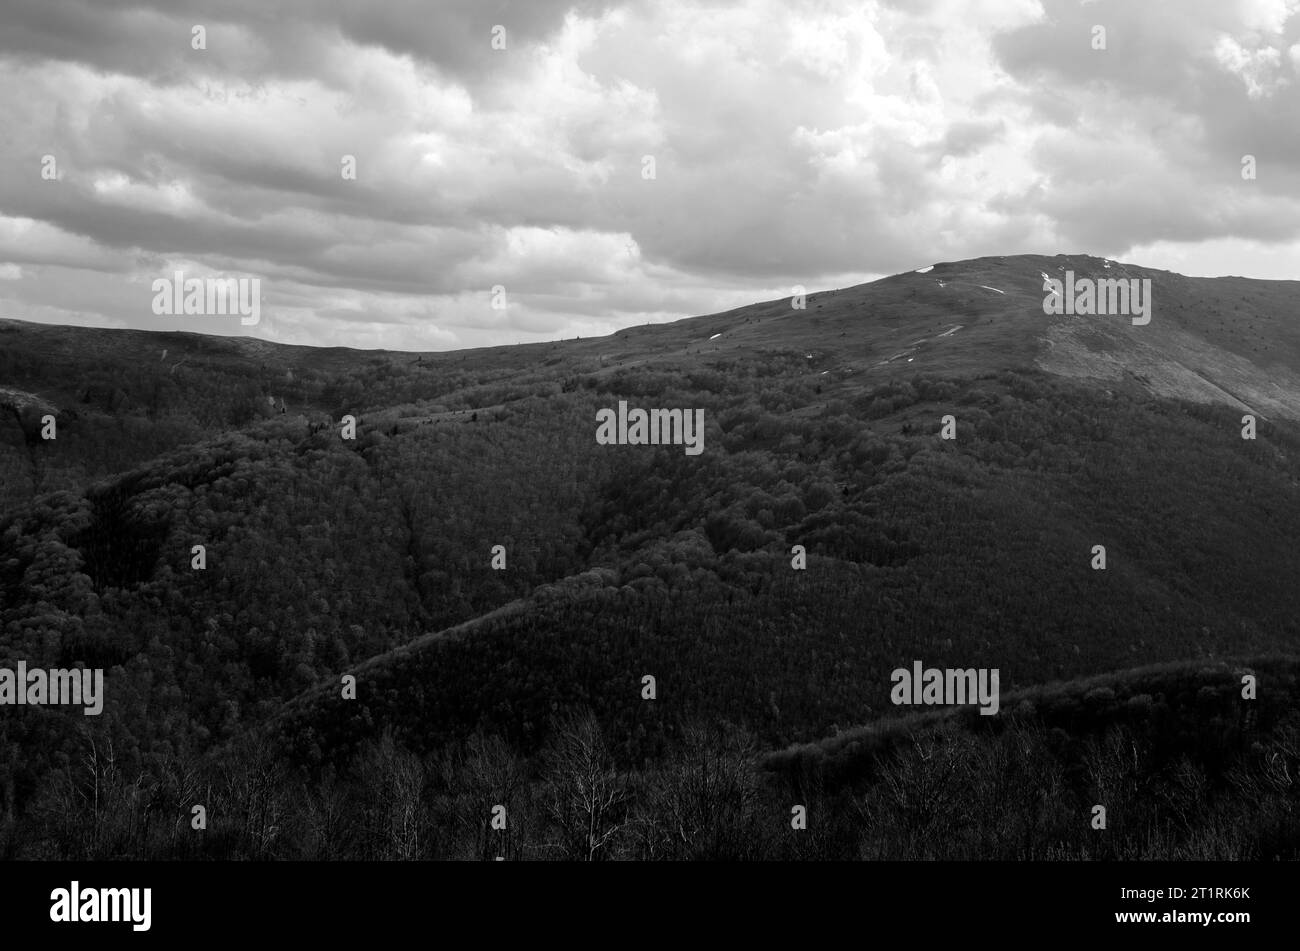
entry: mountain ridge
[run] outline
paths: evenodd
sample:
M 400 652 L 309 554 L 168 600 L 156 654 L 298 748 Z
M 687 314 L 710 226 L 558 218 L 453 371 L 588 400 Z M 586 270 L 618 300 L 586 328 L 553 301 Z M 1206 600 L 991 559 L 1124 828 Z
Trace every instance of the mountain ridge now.
M 780 298 L 715 313 L 625 329 L 600 337 L 435 352 L 326 348 L 184 332 L 69 328 L 0 319 L 0 339 L 12 350 L 18 343 L 13 334 L 31 337 L 27 347 L 76 364 L 75 341 L 91 339 L 100 358 L 129 363 L 151 380 L 163 376 L 173 381 L 199 363 L 211 371 L 257 363 L 274 365 L 257 383 L 309 412 L 328 408 L 296 385 L 295 376 L 345 373 L 361 364 L 381 368 L 417 367 L 424 373 L 454 369 L 506 371 L 533 357 L 581 365 L 597 375 L 622 367 L 698 365 L 760 353 L 798 352 L 834 387 L 852 376 L 888 380 L 910 372 L 965 373 L 1033 366 L 1058 375 L 1131 386 L 1158 395 L 1225 404 L 1263 414 L 1300 417 L 1300 282 L 1229 277 L 1199 278 L 1086 255 L 1014 255 L 938 263 L 845 288 L 808 292 L 803 310 L 792 307 L 792 298 Z M 1068 269 L 1079 277 L 1151 279 L 1155 313 L 1150 325 L 1135 328 L 1119 317 L 1045 316 L 1042 274 L 1057 276 Z M 64 392 L 62 405 L 73 405 L 79 394 Z M 146 398 L 127 387 L 127 398 L 139 402 Z

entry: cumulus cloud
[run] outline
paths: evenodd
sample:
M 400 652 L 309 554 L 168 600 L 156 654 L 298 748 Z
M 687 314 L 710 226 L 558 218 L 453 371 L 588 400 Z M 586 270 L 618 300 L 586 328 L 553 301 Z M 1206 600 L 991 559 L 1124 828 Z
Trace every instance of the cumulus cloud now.
M 257 333 L 269 339 L 329 345 L 437 349 L 606 333 L 624 326 L 720 310 L 805 287 L 841 286 L 931 262 L 978 255 L 1073 250 L 1216 272 L 1292 277 L 1300 229 L 1300 134 L 1293 120 L 1300 88 L 1300 0 L 1015 0 L 738 0 L 627 2 L 460 0 L 367 4 L 345 0 L 233 0 L 217 8 L 198 0 L 9 0 L 0 52 L 0 315 L 67 322 Z M 150 282 L 179 268 L 195 275 L 259 276 L 264 296 L 261 325 L 153 316 Z M 507 289 L 508 308 L 491 307 L 493 286 Z M 1256 158 L 1257 178 L 1241 178 L 1245 154 Z M 205 27 L 206 49 L 195 49 L 194 26 Z

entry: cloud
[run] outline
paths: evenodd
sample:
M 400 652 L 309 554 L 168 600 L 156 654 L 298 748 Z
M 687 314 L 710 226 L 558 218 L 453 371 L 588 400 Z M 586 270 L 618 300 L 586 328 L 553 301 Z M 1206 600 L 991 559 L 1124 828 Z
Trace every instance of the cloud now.
M 10 0 L 0 53 L 0 267 L 5 315 L 121 326 L 158 326 L 145 294 L 152 279 L 180 266 L 202 274 L 261 277 L 266 303 L 257 334 L 282 341 L 421 349 L 589 335 L 785 295 L 791 286 L 836 287 L 937 260 L 1025 251 L 1083 250 L 1118 257 L 1142 251 L 1212 266 L 1196 247 L 1217 247 L 1232 271 L 1277 270 L 1300 241 L 1300 134 L 1296 125 L 1300 40 L 1297 0 L 1095 0 L 920 0 L 728 0 L 619 3 L 479 0 L 384 3 L 234 0 L 219 7 L 190 0 Z M 505 312 L 488 306 L 496 284 L 510 297 Z M 1245 154 L 1257 158 L 1257 179 L 1240 177 Z M 193 26 L 206 27 L 206 50 L 192 48 Z M 505 27 L 505 49 L 492 49 L 493 26 Z M 1094 49 L 1095 26 L 1105 27 L 1105 49 Z
M 1282 56 L 1281 51 L 1271 46 L 1253 50 L 1247 49 L 1232 37 L 1225 34 L 1220 37 L 1214 48 L 1214 55 L 1219 64 L 1226 70 L 1242 79 L 1250 99 L 1257 99 L 1272 94 L 1289 81 L 1281 75 Z

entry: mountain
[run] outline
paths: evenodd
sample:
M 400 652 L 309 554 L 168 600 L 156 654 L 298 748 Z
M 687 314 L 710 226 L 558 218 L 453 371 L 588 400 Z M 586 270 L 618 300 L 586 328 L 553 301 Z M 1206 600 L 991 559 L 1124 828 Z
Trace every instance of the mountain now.
M 242 339 L 0 323 L 0 473 L 0 666 L 103 667 L 108 698 L 101 717 L 40 706 L 0 719 L 0 850 L 11 856 L 644 857 L 1052 857 L 1300 855 L 1300 830 L 1276 770 L 1294 760 L 1300 452 L 1296 283 L 1193 278 L 1082 256 L 1011 256 L 938 264 L 853 287 L 581 340 L 432 354 L 287 347 Z M 891 673 L 919 662 L 942 669 L 998 669 L 1007 703 L 998 717 L 923 714 L 894 702 Z M 702 453 L 677 445 L 600 445 L 597 413 L 620 405 L 704 412 Z M 1149 280 L 1151 316 L 1045 314 L 1045 282 Z M 939 781 L 939 761 L 985 789 L 978 817 L 956 800 L 931 815 L 889 791 Z M 1092 838 L 1084 816 L 1101 789 L 1124 789 L 1131 810 L 1110 839 Z M 217 835 L 181 835 L 200 787 Z M 792 801 L 825 818 L 805 836 L 789 835 Z M 992 841 L 978 830 L 1015 814 L 1020 836 Z M 31 438 L 35 409 L 56 416 L 57 439 Z M 1135 802 L 1181 802 L 1178 826 Z M 597 782 L 608 794 L 598 816 L 576 791 Z M 997 799 L 1002 787 L 1022 788 L 1042 809 Z M 491 806 L 509 801 L 509 835 L 491 826 Z M 1268 823 L 1240 822 L 1244 788 Z M 1124 749 L 1142 750 L 1141 795 Z M 574 830 L 602 827 L 599 849 Z M 1243 696 L 1245 677 L 1257 678 L 1257 704 Z

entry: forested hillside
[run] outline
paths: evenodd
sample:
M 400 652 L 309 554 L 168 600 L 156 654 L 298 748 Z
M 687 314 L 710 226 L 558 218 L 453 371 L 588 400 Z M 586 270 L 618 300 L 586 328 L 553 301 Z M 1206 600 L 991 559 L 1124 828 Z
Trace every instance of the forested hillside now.
M 35 706 L 0 715 L 0 851 L 5 857 L 892 858 L 1299 857 L 1296 698 L 1300 427 L 1283 412 L 1259 413 L 1256 438 L 1243 440 L 1240 404 L 1158 393 L 1140 381 L 1046 371 L 1024 301 L 937 310 L 930 281 L 941 269 L 809 298 L 809 313 L 774 304 L 604 338 L 461 354 L 344 353 L 177 336 L 1 326 L 0 386 L 55 408 L 57 440 L 33 438 L 14 394 L 0 439 L 0 666 L 104 668 L 104 714 Z M 1000 716 L 925 715 L 890 702 L 890 671 L 917 661 L 943 668 L 998 668 L 1004 697 Z M 596 443 L 596 412 L 617 405 L 704 409 L 704 450 Z M 954 313 L 983 327 L 917 343 L 915 363 L 888 359 L 896 338 L 935 332 Z M 1103 838 L 1091 833 L 1088 809 L 1104 799 L 1119 818 Z M 1217 347 L 1209 331 L 1165 313 L 1180 333 Z M 1259 675 L 1259 700 L 1241 699 L 1241 672 Z M 189 827 L 196 802 L 213 817 L 203 835 Z M 790 829 L 794 804 L 808 807 L 807 831 Z M 507 832 L 489 826 L 498 804 L 512 816 Z M 100 372 L 76 340 L 93 333 Z M 1029 258 L 1013 277 L 1040 281 Z M 1246 810 L 1267 820 L 1247 831 Z

